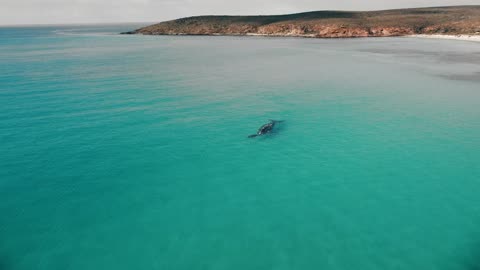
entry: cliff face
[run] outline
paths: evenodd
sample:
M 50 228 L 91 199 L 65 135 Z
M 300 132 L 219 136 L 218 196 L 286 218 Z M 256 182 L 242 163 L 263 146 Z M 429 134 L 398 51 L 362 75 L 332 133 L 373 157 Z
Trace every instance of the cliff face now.
M 314 37 L 334 38 L 349 37 L 372 37 L 399 36 L 415 34 L 448 34 L 455 35 L 459 34 L 480 35 L 480 6 L 457 6 L 452 7 L 420 8 L 365 12 L 319 11 L 287 15 L 265 16 L 204 16 L 184 18 L 160 23 L 135 30 L 124 34 L 165 35 L 256 35 L 279 36 Z

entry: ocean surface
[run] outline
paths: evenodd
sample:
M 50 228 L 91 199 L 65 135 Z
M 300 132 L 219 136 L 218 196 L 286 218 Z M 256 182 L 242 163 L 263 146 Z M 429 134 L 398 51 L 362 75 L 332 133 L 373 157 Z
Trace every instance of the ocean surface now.
M 128 36 L 116 34 L 141 25 L 92 25 L 0 28 L 0 270 L 61 269 L 164 269 L 168 270 L 299 269 L 452 269 L 480 270 L 480 43 L 461 41 L 410 38 L 322 39 L 245 37 L 155 36 Z M 252 139 L 246 138 L 270 119 L 283 120 L 272 134 Z

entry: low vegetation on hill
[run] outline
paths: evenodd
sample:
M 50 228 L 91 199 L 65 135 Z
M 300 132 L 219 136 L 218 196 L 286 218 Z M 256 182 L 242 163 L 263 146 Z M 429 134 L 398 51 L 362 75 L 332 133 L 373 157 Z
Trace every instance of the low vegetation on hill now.
M 163 22 L 125 33 L 127 34 L 162 35 L 254 35 L 277 36 L 320 37 L 367 37 L 398 36 L 420 34 L 480 35 L 480 6 L 454 6 L 450 7 L 419 8 L 361 12 L 339 11 L 319 11 L 285 15 L 261 16 L 201 16 L 185 18 Z

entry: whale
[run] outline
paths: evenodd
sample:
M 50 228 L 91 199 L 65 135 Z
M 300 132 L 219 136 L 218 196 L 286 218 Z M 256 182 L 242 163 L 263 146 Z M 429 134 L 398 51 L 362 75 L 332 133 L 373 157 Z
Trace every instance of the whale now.
M 256 134 L 249 135 L 248 138 L 253 138 L 255 137 L 264 135 L 269 133 L 272 132 L 273 129 L 277 123 L 280 123 L 284 121 L 285 120 L 271 120 L 270 118 L 269 122 L 261 126 L 258 130 Z

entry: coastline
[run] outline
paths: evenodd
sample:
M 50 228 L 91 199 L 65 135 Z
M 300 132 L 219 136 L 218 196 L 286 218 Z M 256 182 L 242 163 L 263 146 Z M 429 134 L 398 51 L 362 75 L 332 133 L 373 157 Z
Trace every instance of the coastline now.
M 321 37 L 311 34 L 302 35 L 300 34 L 260 34 L 256 33 L 236 34 L 217 33 L 203 34 L 192 34 L 184 33 L 168 34 L 148 35 L 142 33 L 126 32 L 122 32 L 121 35 L 126 35 L 124 34 L 132 35 L 155 36 L 209 36 L 213 37 L 218 36 L 222 36 L 229 37 L 227 36 L 244 37 L 261 37 L 292 38 L 302 38 L 325 39 L 347 39 L 370 38 L 379 38 L 400 37 L 415 38 L 438 39 L 442 39 L 463 41 L 480 42 L 480 35 L 453 35 L 431 34 L 425 34 L 403 35 L 381 36 L 362 36 L 340 37 Z
M 194 16 L 165 21 L 124 33 L 127 34 L 164 35 L 249 36 L 280 37 L 331 38 L 352 38 L 408 36 L 451 39 L 460 40 L 477 40 L 480 35 L 478 27 L 480 20 L 480 5 L 476 6 L 452 6 L 372 11 L 313 11 L 289 14 L 254 16 L 216 15 Z
M 441 39 L 458 40 L 465 41 L 480 42 L 480 35 L 448 35 L 434 34 L 430 35 L 424 34 L 418 34 L 416 35 L 409 35 L 405 37 L 409 37 L 422 38 L 437 39 Z

